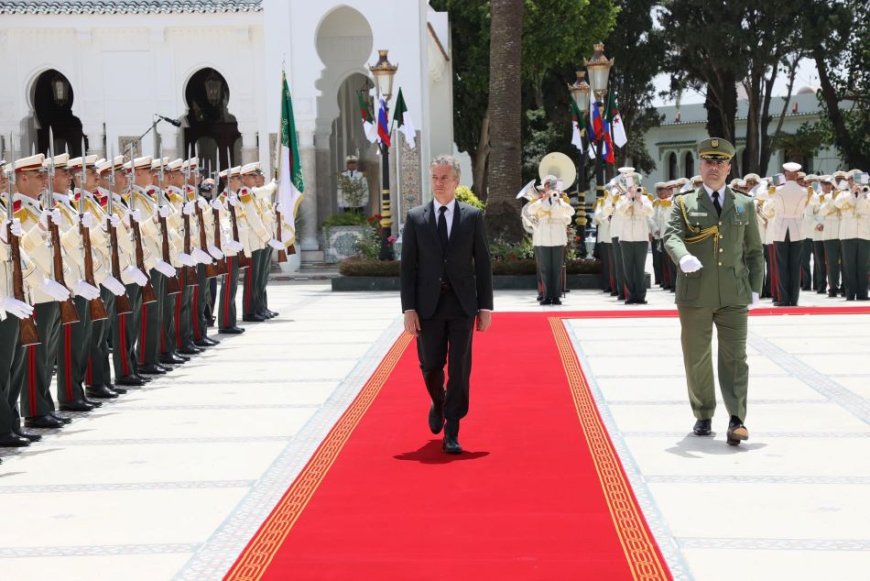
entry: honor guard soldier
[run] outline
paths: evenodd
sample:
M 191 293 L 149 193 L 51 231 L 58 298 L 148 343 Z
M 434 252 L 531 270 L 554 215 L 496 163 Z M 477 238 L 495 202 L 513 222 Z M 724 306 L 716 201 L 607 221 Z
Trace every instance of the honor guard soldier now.
M 13 271 L 19 272 L 27 286 L 27 279 L 35 270 L 20 248 L 20 240 L 22 233 L 20 222 L 14 219 L 10 221 L 8 217 L 11 212 L 7 205 L 11 195 L 6 174 L 7 169 L 11 170 L 11 165 L 7 166 L 4 160 L 0 160 L 0 211 L 3 215 L 0 219 L 0 447 L 23 447 L 41 439 L 41 435 L 24 432 L 21 428 L 18 407 L 20 386 L 12 383 L 13 369 L 23 367 L 24 352 L 19 339 L 21 320 L 32 317 L 34 309 L 29 303 L 15 298 L 15 291 L 13 287 Z M 13 264 L 11 243 L 14 237 L 19 241 L 20 260 L 17 265 Z
M 825 256 L 827 287 L 827 296 L 835 299 L 842 290 L 841 275 L 841 242 L 839 237 L 840 225 L 840 211 L 835 205 L 836 194 L 835 183 L 833 176 L 826 175 L 821 177 L 821 192 L 819 196 L 820 203 L 819 214 L 822 219 L 822 240 Z
M 817 294 L 826 294 L 826 264 L 823 240 L 823 223 L 824 217 L 821 213 L 821 191 L 820 177 L 812 174 L 806 177 L 806 182 L 812 190 L 812 197 L 806 208 L 804 218 L 804 228 L 811 246 L 808 251 L 812 258 L 812 284 L 809 290 L 815 290 Z
M 218 303 L 218 329 L 220 334 L 241 334 L 246 330 L 238 326 L 236 302 L 241 257 L 248 257 L 248 268 L 251 268 L 252 259 L 244 254 L 245 246 L 233 238 L 233 214 L 235 214 L 235 228 L 239 233 L 239 237 L 247 236 L 248 230 L 246 226 L 239 228 L 241 209 L 239 201 L 239 197 L 243 192 L 247 194 L 247 190 L 241 187 L 241 180 L 240 173 L 233 174 L 232 170 L 226 170 L 221 177 L 225 178 L 225 189 L 216 199 L 220 206 L 219 214 L 222 222 L 223 242 L 222 250 L 226 258 L 227 271 L 220 290 L 220 297 Z M 245 166 L 242 170 L 249 168 Z
M 20 385 L 21 395 L 21 412 L 25 418 L 25 426 L 35 428 L 60 428 L 71 420 L 55 414 L 55 406 L 50 393 L 52 371 L 57 359 L 61 330 L 60 310 L 59 301 L 67 302 L 71 297 L 69 289 L 55 280 L 54 252 L 63 254 L 59 244 L 53 244 L 49 236 L 50 222 L 58 226 L 62 221 L 59 211 L 44 208 L 38 200 L 46 185 L 43 170 L 44 154 L 38 154 L 14 162 L 14 183 L 10 183 L 13 199 L 14 216 L 20 221 L 23 235 L 21 239 L 22 246 L 39 272 L 35 274 L 43 282 L 35 289 L 31 289 L 31 297 L 34 308 L 34 316 L 40 336 L 40 344 L 26 347 L 25 360 L 21 370 L 13 369 L 13 382 Z
M 768 228 L 773 230 L 773 238 L 776 257 L 776 266 L 778 289 L 778 300 L 774 302 L 774 306 L 797 306 L 800 287 L 800 264 L 803 242 L 802 220 L 804 211 L 809 201 L 811 194 L 808 190 L 797 183 L 798 173 L 802 166 L 791 161 L 783 165 L 785 174 L 785 183 L 775 188 L 765 206 L 765 214 L 769 219 Z
M 364 213 L 365 207 L 369 200 L 369 189 L 365 174 L 358 170 L 358 157 L 353 155 L 348 155 L 345 160 L 346 166 L 346 170 L 341 172 L 340 185 L 345 183 L 346 187 L 339 187 L 338 196 L 338 205 L 340 212 L 362 214 Z
M 531 203 L 528 213 L 532 217 L 533 229 L 533 244 L 535 248 L 535 255 L 538 260 L 543 284 L 543 298 L 540 305 L 561 305 L 561 270 L 564 248 L 567 243 L 567 228 L 575 212 L 569 203 L 563 200 L 558 185 L 558 178 L 553 175 L 545 175 L 542 185 L 538 187 L 542 194 L 541 198 Z
M 246 186 L 239 190 L 239 199 L 244 210 L 243 214 L 249 230 L 249 244 L 252 250 L 251 266 L 246 270 L 243 293 L 243 321 L 250 322 L 261 322 L 269 318 L 264 311 L 263 281 L 265 273 L 267 281 L 271 258 L 273 238 L 264 218 L 265 212 L 260 198 L 252 187 Z M 253 184 L 254 175 L 249 172 L 244 179 Z M 233 168 L 235 174 L 241 178 L 240 173 L 241 167 Z
M 676 198 L 665 238 L 665 248 L 680 269 L 677 281 L 676 301 L 681 327 L 681 341 L 691 407 L 696 420 L 693 431 L 698 436 L 710 435 L 716 403 L 712 357 L 712 327 L 717 327 L 719 383 L 725 406 L 730 416 L 726 441 L 734 446 L 749 438 L 745 425 L 748 381 L 746 347 L 748 321 L 748 305 L 757 303 L 763 276 L 763 256 L 752 198 L 735 193 L 725 186 L 735 148 L 723 138 L 708 138 L 698 144 L 703 180 L 702 187 Z
M 243 176 L 243 182 L 246 186 L 251 187 L 255 197 L 259 200 L 263 213 L 264 223 L 270 234 L 269 246 L 263 259 L 264 267 L 261 271 L 260 279 L 261 289 L 261 306 L 260 315 L 267 319 L 276 317 L 280 314 L 268 308 L 268 299 L 267 288 L 272 262 L 273 251 L 287 251 L 283 240 L 277 240 L 277 222 L 275 208 L 273 204 L 273 200 L 277 191 L 277 181 L 274 179 L 267 185 L 259 162 L 255 162 L 255 169 L 249 177 Z M 247 186 L 248 182 L 253 186 Z
M 593 213 L 593 221 L 596 226 L 596 243 L 601 263 L 601 287 L 604 293 L 615 294 L 615 285 L 612 261 L 613 261 L 611 245 L 610 230 L 610 218 L 605 212 L 605 207 L 608 194 L 605 191 L 604 195 L 597 197 Z
M 664 236 L 670 216 L 672 205 L 672 192 L 676 182 L 656 182 L 655 187 L 657 198 L 653 201 L 654 213 L 651 219 L 652 252 L 654 269 L 658 269 L 658 283 L 663 290 L 673 290 L 675 286 L 673 262 L 664 250 L 663 245 Z
M 620 168 L 620 187 L 625 189 L 615 210 L 621 219 L 620 245 L 625 283 L 625 304 L 646 304 L 645 264 L 649 246 L 650 232 L 649 221 L 654 213 L 653 202 L 640 186 L 640 176 L 630 167 Z
M 214 224 L 212 213 L 206 194 L 210 197 L 217 194 L 213 189 L 215 185 L 211 178 L 201 182 L 198 158 L 194 157 L 186 161 L 182 168 L 186 173 L 185 193 L 188 201 L 194 201 L 193 212 L 195 227 L 198 235 L 193 241 L 194 251 L 200 258 L 200 263 L 197 268 L 197 286 L 194 290 L 192 302 L 192 317 L 194 344 L 200 348 L 209 348 L 221 342 L 208 336 L 207 331 L 211 317 L 211 305 L 214 299 L 212 295 L 211 284 L 218 275 L 218 269 L 215 261 L 222 259 L 222 253 L 211 243 Z M 197 248 L 201 254 L 197 253 Z
M 604 210 L 610 221 L 610 228 L 612 259 L 611 269 L 612 279 L 615 284 L 615 288 L 611 295 L 616 296 L 618 300 L 626 300 L 625 294 L 626 290 L 624 272 L 622 252 L 619 242 L 621 234 L 623 220 L 623 216 L 615 212 L 615 210 L 621 198 L 621 192 L 614 184 L 609 189 L 609 195 L 606 199 Z

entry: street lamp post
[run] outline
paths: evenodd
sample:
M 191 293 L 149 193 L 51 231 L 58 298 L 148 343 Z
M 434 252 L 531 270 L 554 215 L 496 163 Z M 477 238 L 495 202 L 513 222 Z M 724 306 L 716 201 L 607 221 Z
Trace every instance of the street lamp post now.
M 379 256 L 380 260 L 393 260 L 395 256 L 389 240 L 391 234 L 392 218 L 390 190 L 389 145 L 381 139 L 380 148 L 382 158 L 381 203 L 381 246 Z M 370 66 L 370 70 L 375 78 L 375 85 L 378 97 L 383 98 L 385 105 L 385 111 L 388 117 L 388 106 L 392 91 L 393 80 L 399 65 L 390 64 L 387 57 L 388 50 L 378 50 L 379 58 L 376 64 Z
M 588 71 L 591 88 L 600 111 L 603 115 L 602 107 L 607 89 L 610 70 L 614 63 L 614 59 L 607 59 L 604 53 L 604 43 L 597 43 L 594 47 L 594 53 L 591 59 L 585 61 L 585 65 Z M 596 198 L 603 197 L 605 188 L 603 166 L 601 158 L 602 139 L 598 138 L 595 151 L 596 155 L 595 165 L 596 187 Z
M 588 180 L 586 179 L 585 168 L 587 151 L 586 127 L 578 127 L 580 136 L 580 152 L 578 160 L 578 174 L 579 178 L 577 182 L 578 194 L 578 205 L 582 208 L 584 220 L 588 213 L 586 206 L 586 193 L 588 189 Z M 588 112 L 591 88 L 585 80 L 586 71 L 578 70 L 576 74 L 576 82 L 567 86 L 576 109 L 585 116 Z M 586 232 L 585 224 L 578 220 L 578 230 L 582 241 L 581 256 L 586 257 L 586 248 L 585 244 Z M 578 119 L 578 123 L 583 123 L 583 119 Z

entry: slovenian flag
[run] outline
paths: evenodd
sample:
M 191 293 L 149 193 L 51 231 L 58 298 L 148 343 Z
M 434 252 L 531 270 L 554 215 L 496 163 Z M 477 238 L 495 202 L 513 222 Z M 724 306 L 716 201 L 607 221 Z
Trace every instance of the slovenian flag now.
M 593 141 L 598 141 L 602 138 L 603 132 L 603 121 L 601 116 L 598 102 L 597 101 L 593 103 L 592 112 L 592 117 L 590 123 L 590 139 Z
M 391 147 L 389 126 L 387 116 L 387 110 L 385 100 L 381 97 L 378 115 L 378 122 L 377 127 L 378 139 L 387 147 Z

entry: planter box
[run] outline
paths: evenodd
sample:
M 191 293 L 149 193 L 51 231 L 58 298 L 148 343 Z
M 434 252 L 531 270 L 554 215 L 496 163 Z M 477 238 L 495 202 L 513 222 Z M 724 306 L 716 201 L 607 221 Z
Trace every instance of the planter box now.
M 372 277 L 356 276 L 352 277 L 341 276 L 331 279 L 332 291 L 400 291 L 399 277 Z M 536 277 L 532 275 L 497 275 L 493 277 L 494 290 L 536 290 Z M 589 275 L 568 275 L 568 288 L 573 290 L 592 289 L 599 289 L 599 275 L 595 274 Z M 650 285 L 650 275 L 646 275 L 647 289 Z

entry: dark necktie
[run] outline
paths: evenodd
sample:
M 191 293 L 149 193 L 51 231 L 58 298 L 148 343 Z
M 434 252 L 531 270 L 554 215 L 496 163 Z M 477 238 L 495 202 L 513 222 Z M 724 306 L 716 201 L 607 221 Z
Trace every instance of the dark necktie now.
M 717 215 L 721 215 L 722 208 L 720 203 L 719 200 L 719 192 L 715 190 L 712 194 L 712 198 L 713 204 L 717 212 Z
M 439 209 L 439 215 L 437 227 L 440 242 L 442 246 L 442 250 L 446 252 L 448 241 L 448 233 L 446 219 L 446 215 L 447 207 L 442 205 Z

